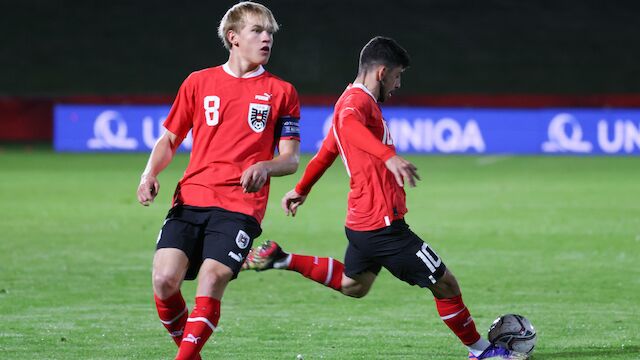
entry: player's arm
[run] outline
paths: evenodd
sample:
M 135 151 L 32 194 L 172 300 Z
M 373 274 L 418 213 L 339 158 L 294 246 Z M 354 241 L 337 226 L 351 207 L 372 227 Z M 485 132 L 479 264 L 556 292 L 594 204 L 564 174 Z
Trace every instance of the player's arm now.
M 292 174 L 296 172 L 299 164 L 300 152 L 300 144 L 298 139 L 281 139 L 278 146 L 279 151 L 279 155 L 268 161 L 261 161 L 251 166 L 244 171 L 241 177 L 240 182 L 245 192 L 258 192 L 266 182 L 270 176 L 283 176 Z
M 383 144 L 381 140 L 376 138 L 365 125 L 359 110 L 354 108 L 346 108 L 341 113 L 339 117 L 340 130 L 340 137 L 347 143 L 383 161 L 385 165 L 394 176 L 399 186 L 403 187 L 405 180 L 413 187 L 420 178 L 414 165 L 405 159 L 397 155 L 394 149 Z
M 142 205 L 147 206 L 152 202 L 157 195 L 160 187 L 157 177 L 160 172 L 165 169 L 172 160 L 176 151 L 181 141 L 178 136 L 170 131 L 166 131 L 158 140 L 154 146 L 146 166 L 141 176 L 140 183 L 137 190 L 137 196 L 139 201 Z
M 306 167 L 302 177 L 295 188 L 286 193 L 281 202 L 281 206 L 286 215 L 290 215 L 295 216 L 298 207 L 302 205 L 305 201 L 314 184 L 318 181 L 335 160 L 339 153 L 332 130 L 332 128 L 323 142 L 319 151 L 310 161 Z

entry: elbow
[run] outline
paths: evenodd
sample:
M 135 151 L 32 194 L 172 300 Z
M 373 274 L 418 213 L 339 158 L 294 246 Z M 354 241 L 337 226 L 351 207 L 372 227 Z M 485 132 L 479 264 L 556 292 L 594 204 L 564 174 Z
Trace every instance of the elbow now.
M 300 159 L 299 155 L 295 155 L 297 156 L 292 156 L 292 158 L 289 165 L 289 169 L 288 175 L 296 173 L 298 169 L 299 165 Z

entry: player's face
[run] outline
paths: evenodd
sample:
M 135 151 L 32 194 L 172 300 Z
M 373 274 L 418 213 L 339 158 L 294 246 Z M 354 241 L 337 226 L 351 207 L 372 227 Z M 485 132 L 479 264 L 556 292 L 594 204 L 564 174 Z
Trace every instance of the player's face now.
M 245 21 L 245 25 L 237 36 L 238 44 L 238 49 L 242 58 L 254 64 L 266 64 L 268 61 L 270 56 L 273 43 L 273 31 L 266 21 L 255 15 L 249 15 Z
M 381 86 L 381 93 L 379 99 L 383 101 L 388 100 L 392 96 L 395 91 L 401 87 L 401 76 L 404 70 L 402 67 L 398 66 L 399 67 L 389 68 L 385 73 L 382 79 Z

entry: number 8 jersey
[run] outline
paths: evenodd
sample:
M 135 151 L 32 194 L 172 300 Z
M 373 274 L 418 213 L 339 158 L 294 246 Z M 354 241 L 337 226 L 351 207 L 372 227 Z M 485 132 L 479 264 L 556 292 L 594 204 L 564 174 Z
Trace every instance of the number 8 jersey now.
M 298 94 L 291 84 L 265 71 L 262 66 L 241 78 L 233 74 L 227 64 L 191 73 L 181 86 L 163 127 L 176 134 L 181 142 L 191 129 L 193 141 L 189 164 L 177 186 L 173 201 L 174 206 L 179 204 L 203 207 L 216 207 L 249 215 L 261 222 L 265 213 L 269 189 L 269 181 L 257 193 L 244 193 L 239 181 L 243 171 L 257 162 L 271 160 L 279 140 L 300 140 L 298 123 L 300 110 Z

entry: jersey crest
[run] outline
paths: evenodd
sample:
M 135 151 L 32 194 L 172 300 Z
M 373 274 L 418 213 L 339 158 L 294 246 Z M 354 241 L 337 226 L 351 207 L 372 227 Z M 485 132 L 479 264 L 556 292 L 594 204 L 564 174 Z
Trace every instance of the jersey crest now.
M 263 104 L 249 103 L 248 121 L 249 125 L 253 131 L 259 133 L 263 131 L 266 127 L 267 120 L 269 116 L 270 109 L 270 105 Z

